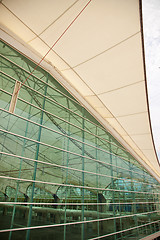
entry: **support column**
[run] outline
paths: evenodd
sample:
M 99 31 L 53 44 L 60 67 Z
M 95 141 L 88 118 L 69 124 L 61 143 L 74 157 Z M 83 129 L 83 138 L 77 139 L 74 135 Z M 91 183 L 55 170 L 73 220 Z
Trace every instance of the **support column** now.
M 148 228 L 147 230 L 148 226 L 150 230 L 150 233 L 152 233 L 152 228 L 151 224 L 147 226 L 146 227 L 146 232 L 148 235 Z M 147 194 L 145 194 L 145 199 L 146 197 L 147 202 L 151 201 L 151 199 L 149 199 L 149 195 Z M 145 173 L 143 169 L 143 176 L 144 184 L 146 182 Z M 150 204 L 147 203 L 147 210 L 148 212 L 152 211 L 149 207 Z M 145 189 L 148 193 L 147 187 L 145 184 L 143 188 L 145 192 Z M 150 222 L 152 222 L 151 218 L 151 214 L 148 215 L 149 221 Z M 152 198 L 153 200 L 153 197 Z
M 41 117 L 40 122 L 40 124 L 41 126 L 43 122 L 44 111 L 43 113 L 43 111 L 45 107 L 45 103 L 46 99 L 45 97 L 47 92 L 47 83 L 45 86 L 44 93 L 44 95 L 42 107 Z M 30 227 L 31 225 L 32 213 L 32 209 L 33 205 L 31 204 L 29 207 L 29 211 L 27 227 Z M 33 203 L 34 192 L 35 186 L 35 182 L 33 182 L 32 185 L 32 190 L 31 195 L 30 202 Z M 34 164 L 33 181 L 36 180 L 37 163 L 36 161 Z M 40 145 L 41 144 L 37 143 L 36 153 L 35 156 L 35 160 L 38 160 L 39 150 Z M 39 142 L 41 138 L 41 136 L 42 126 L 39 127 L 39 129 L 37 141 Z M 29 240 L 30 233 L 30 229 L 28 229 L 26 235 L 26 240 Z M 47 82 L 48 84 L 48 79 L 49 75 L 48 77 L 49 74 L 47 74 L 46 80 L 46 84 Z
M 16 206 L 14 205 L 13 209 L 11 222 L 10 229 L 12 229 L 14 224 L 16 210 Z M 21 177 L 22 165 L 24 160 L 21 158 L 20 157 L 20 162 L 18 176 L 19 180 Z M 20 182 L 18 179 L 17 183 L 16 190 L 15 200 L 13 201 L 17 202 L 18 196 L 19 186 Z M 23 158 L 25 149 L 26 141 L 28 140 L 24 139 L 22 149 L 21 155 Z M 26 124 L 25 135 L 23 136 L 27 137 L 28 129 L 28 124 L 29 126 L 28 120 Z M 31 104 L 29 108 L 28 119 L 30 119 L 31 106 Z M 18 89 L 16 85 L 14 89 L 15 94 L 18 91 L 19 87 Z M 9 236 L 9 240 L 11 239 L 12 235 L 12 231 L 10 231 Z M 10 107 L 12 111 L 13 109 L 13 107 L 11 107 L 12 104 L 10 104 Z M 16 106 L 17 105 L 14 105 L 14 111 Z M 16 95 L 16 97 L 18 97 L 18 93 Z M 17 103 L 17 98 L 16 101 Z M 19 86 L 20 88 L 20 85 Z
M 135 192 L 133 180 L 134 179 L 133 176 L 133 171 L 130 160 L 129 162 L 129 166 L 130 174 L 131 184 L 131 188 L 132 194 L 131 192 L 132 197 L 132 201 L 135 203 L 133 204 L 132 205 L 133 214 L 136 214 L 137 212 L 136 207 L 136 203 L 135 205 L 136 200 L 134 190 Z M 135 227 L 138 226 L 138 222 L 137 215 L 134 215 L 134 219 Z M 139 233 L 139 230 L 137 227 L 137 237 Z
M 66 221 L 67 215 L 67 202 L 66 204 L 67 198 L 67 191 L 68 187 L 66 187 L 65 198 L 65 211 L 64 218 L 64 222 L 66 225 L 67 219 Z M 66 179 L 65 183 L 68 184 L 68 175 L 69 159 L 69 153 L 67 152 L 67 162 L 66 167 L 67 165 L 66 174 Z M 68 126 L 68 130 L 67 145 L 67 150 L 68 152 L 69 150 L 69 145 L 70 139 L 69 141 L 70 131 L 70 123 Z M 66 226 L 65 224 L 64 227 L 64 240 L 66 240 Z M 70 122 L 70 111 L 69 113 L 69 117 L 68 122 Z M 68 109 L 69 107 L 69 102 L 67 98 L 68 104 Z
M 81 221 L 84 221 L 84 189 L 83 187 L 82 189 L 82 196 L 81 200 L 83 204 L 82 203 L 81 217 Z M 85 122 L 83 121 L 85 121 L 83 117 L 82 120 L 82 142 L 86 141 L 85 140 L 84 131 L 83 131 L 85 127 Z M 84 187 L 84 171 L 83 173 L 84 169 L 84 157 L 82 157 L 82 186 Z M 84 224 L 83 222 L 81 225 L 81 240 L 84 240 L 85 239 Z M 82 143 L 82 156 L 84 156 L 84 143 Z M 83 107 L 82 112 L 83 114 L 82 114 L 84 118 L 84 108 Z
M 99 213 L 102 206 L 103 205 L 99 206 L 99 194 L 97 189 L 97 204 L 98 202 L 97 207 L 97 217 L 99 220 Z M 97 223 L 94 223 L 97 225 L 97 229 L 95 230 L 99 230 L 97 232 L 98 236 L 100 236 L 100 230 L 99 232 L 100 228 L 100 224 L 98 220 Z M 96 161 L 98 158 L 98 148 L 97 150 L 98 145 L 97 140 L 97 136 L 96 138 L 96 142 L 95 140 L 96 146 Z M 96 187 L 99 188 L 99 175 L 96 175 Z M 100 163 L 96 162 L 96 173 L 100 174 L 99 173 L 99 164 Z M 97 125 L 96 128 L 96 135 L 98 135 L 97 130 Z M 103 225 L 103 223 L 101 223 L 101 228 Z
M 114 190 L 114 186 L 113 175 L 113 168 L 112 163 L 113 165 L 112 157 L 113 157 L 111 153 L 110 156 L 110 162 L 111 166 L 110 164 L 111 172 L 111 188 Z M 113 205 L 113 213 L 114 221 L 113 219 L 114 225 L 114 232 L 116 232 L 116 218 L 115 220 L 116 213 L 115 204 L 114 204 Z M 116 203 L 115 202 L 115 192 L 116 191 L 112 191 L 112 199 L 113 203 Z M 109 152 L 112 153 L 112 148 L 111 143 L 110 144 L 110 148 L 109 146 L 110 150 Z M 116 235 L 115 233 L 114 238 L 116 240 Z M 109 142 L 112 142 L 111 141 L 111 140 L 109 137 Z

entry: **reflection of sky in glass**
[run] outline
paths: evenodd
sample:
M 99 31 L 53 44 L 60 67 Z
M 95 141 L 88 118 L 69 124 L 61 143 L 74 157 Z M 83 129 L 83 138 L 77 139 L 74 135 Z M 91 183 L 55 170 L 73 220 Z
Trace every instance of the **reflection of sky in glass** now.
M 124 181 L 123 179 L 121 180 L 116 180 L 117 189 L 130 191 L 134 190 L 135 191 L 145 191 L 144 186 L 144 184 L 139 182 L 126 182 L 124 178 Z M 147 185 L 147 191 L 151 190 L 152 188 L 152 186 L 151 185 Z M 124 193 L 127 194 L 131 194 L 129 193 Z
M 147 78 L 148 86 L 149 100 L 152 126 L 154 137 L 156 147 L 160 160 L 160 1 L 158 0 L 146 0 L 141 2 L 143 2 L 143 20 L 144 34 L 145 46 L 146 66 Z
M 56 195 L 57 193 L 57 195 L 60 199 L 64 199 L 65 197 L 69 198 L 80 197 L 82 196 L 82 189 L 77 187 L 78 188 L 66 187 L 61 186 L 57 191 Z M 84 189 L 84 197 L 89 198 L 96 197 L 96 195 L 88 190 L 86 189 Z

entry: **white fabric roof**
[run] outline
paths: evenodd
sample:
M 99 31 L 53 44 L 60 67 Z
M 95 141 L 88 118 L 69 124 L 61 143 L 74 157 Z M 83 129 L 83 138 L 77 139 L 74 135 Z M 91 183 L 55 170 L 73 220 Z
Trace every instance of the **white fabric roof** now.
M 141 29 L 139 0 L 92 0 L 83 12 L 67 31 L 45 59 L 49 66 L 54 67 L 63 78 L 59 77 L 59 82 L 64 80 L 70 90 L 76 89 L 76 97 L 82 100 L 83 105 L 90 106 L 88 108 L 115 137 L 140 161 L 158 178 L 160 177 L 160 171 L 153 143 L 148 110 L 144 64 Z M 6 32 L 10 37 L 10 43 L 19 42 L 27 49 L 26 54 L 31 57 L 30 50 L 40 56 L 44 56 L 49 49 L 88 2 L 87 0 L 48 0 L 44 1 L 40 0 L 16 0 L 12 1 L 8 0 L 3 0 L 0 6 L 1 26 L 3 30 L 3 38 L 7 41 Z

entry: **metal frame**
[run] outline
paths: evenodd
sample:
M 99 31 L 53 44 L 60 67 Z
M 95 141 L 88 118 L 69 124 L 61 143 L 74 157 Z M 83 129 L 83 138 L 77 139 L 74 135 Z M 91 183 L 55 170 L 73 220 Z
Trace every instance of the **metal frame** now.
M 8 121 L 7 127 L 2 127 L 1 132 L 6 141 L 17 142 L 18 151 L 15 151 L 2 144 L 3 150 L 1 154 L 4 160 L 4 169 L 10 162 L 10 170 L 7 172 L 2 169 L 0 180 L 17 184 L 15 202 L 0 202 L 1 207 L 11 207 L 13 211 L 10 229 L 1 230 L 0 233 L 9 231 L 11 240 L 13 231 L 26 230 L 26 240 L 30 239 L 30 230 L 59 226 L 63 227 L 63 239 L 66 239 L 68 229 L 67 226 L 76 225 L 81 229 L 81 240 L 87 239 L 98 239 L 112 236 L 116 240 L 120 236 L 125 239 L 125 233 L 129 235 L 134 230 L 138 233 L 140 228 L 147 231 L 147 235 L 153 228 L 155 232 L 160 221 L 151 221 L 152 216 L 158 217 L 160 212 L 158 207 L 153 208 L 150 212 L 149 204 L 158 205 L 160 198 L 160 187 L 158 183 L 136 159 L 121 145 L 106 131 L 108 141 L 99 135 L 98 129 L 105 131 L 103 127 L 96 124 L 85 117 L 86 109 L 75 100 L 53 87 L 49 83 L 50 79 L 54 85 L 55 78 L 51 80 L 51 76 L 43 70 L 43 74 L 40 77 L 34 76 L 23 85 L 19 93 L 21 95 L 17 99 L 16 115 L 6 110 L 1 109 Z M 54 187 L 54 191 L 61 186 L 67 189 L 77 188 L 81 191 L 81 196 L 78 201 L 72 200 L 72 203 L 68 202 L 66 190 L 65 201 L 59 203 L 43 201 L 36 203 L 34 199 L 35 189 L 38 186 L 44 189 Z M 34 211 L 43 212 L 47 211 L 54 214 L 63 213 L 63 223 L 58 223 L 58 217 L 55 224 L 38 226 L 31 226 L 32 218 Z M 11 74 L 16 74 L 16 78 L 3 72 L 2 73 L 8 81 L 22 81 L 32 69 L 29 59 L 24 61 L 27 70 L 10 60 L 9 55 L 3 59 L 9 62 L 9 68 L 12 68 Z M 19 210 L 26 209 L 28 212 L 27 227 L 17 228 L 13 228 L 16 221 L 16 217 L 15 213 L 16 209 Z M 22 201 L 18 202 L 18 193 L 21 183 L 27 185 L 32 184 L 30 201 L 26 203 Z M 48 89 L 56 91 L 64 98 L 64 105 L 56 101 L 54 94 L 47 94 Z M 93 238 L 88 237 L 86 227 L 90 224 L 95 227 L 97 237 Z M 132 219 L 134 220 L 135 227 L 127 229 L 123 225 L 123 219 Z M 57 113 L 45 108 L 48 101 L 55 104 L 60 107 Z M 48 143 L 43 136 L 44 132 L 48 134 L 57 134 L 57 139 Z M 104 228 L 105 224 L 113 221 L 113 228 L 112 233 L 105 234 Z M 94 202 L 90 202 L 85 195 L 86 189 L 95 195 Z M 22 128 L 22 134 L 13 129 L 15 124 L 23 125 L 23 120 L 25 125 Z M 74 112 L 71 103 L 73 103 L 81 108 L 81 114 Z M 128 212 L 120 209 L 125 205 L 131 205 L 134 210 Z M 142 217 L 151 223 L 138 225 L 138 219 Z M 55 160 L 45 155 L 46 151 L 59 157 Z M 75 222 L 72 218 L 68 223 L 68 216 L 73 217 L 71 215 L 80 217 Z M 24 57 L 18 53 L 14 56 L 22 62 Z M 2 89 L 2 93 L 12 96 L 6 89 Z M 40 173 L 44 173 L 48 179 L 41 179 Z M 99 193 L 103 196 L 106 202 L 102 202 L 99 198 Z M 27 176 L 27 170 L 32 170 L 32 176 Z M 30 101 L 25 99 L 21 92 L 30 98 Z M 104 211 L 105 208 L 111 206 L 113 210 Z M 120 188 L 120 179 L 124 184 L 124 188 Z M 106 200 L 105 193 L 109 194 L 108 203 Z M 141 207 L 140 213 L 137 210 L 137 204 Z M 79 164 L 79 168 L 75 166 L 72 169 L 72 165 Z M 29 150 L 34 157 L 29 157 Z M 93 170 L 88 169 L 93 163 Z M 57 169 L 63 172 L 60 174 L 56 172 Z M 136 184 L 143 188 L 136 189 Z M 52 174 L 48 168 L 53 167 Z M 117 213 L 117 206 L 119 206 L 119 213 Z M 64 114 L 61 113 L 61 108 L 64 110 Z M 76 207 L 75 211 L 69 208 Z M 18 153 L 21 148 L 21 154 L 15 154 Z M 14 175 L 19 171 L 18 176 Z M 106 179 L 107 184 L 103 185 Z M 143 176 L 139 176 L 143 171 Z M 94 179 L 93 184 L 92 181 L 92 176 Z M 141 209 L 144 204 L 145 208 Z M 64 210 L 60 208 L 64 206 Z M 37 206 L 42 207 L 37 209 Z M 91 207 L 92 211 L 88 209 Z

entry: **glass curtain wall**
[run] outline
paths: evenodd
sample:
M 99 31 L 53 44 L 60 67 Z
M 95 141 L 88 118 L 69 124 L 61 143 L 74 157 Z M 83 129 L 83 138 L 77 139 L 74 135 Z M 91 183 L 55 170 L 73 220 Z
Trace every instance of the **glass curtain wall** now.
M 23 85 L 22 84 L 35 67 L 35 63 L 30 60 L 2 41 L 0 47 L 1 56 L 0 63 L 0 157 L 0 239 L 40 239 L 76 240 L 93 239 L 139 239 L 160 230 L 160 211 L 159 207 L 160 197 L 160 188 L 159 184 L 124 147 L 113 138 L 76 99 L 47 72 L 39 66 Z

